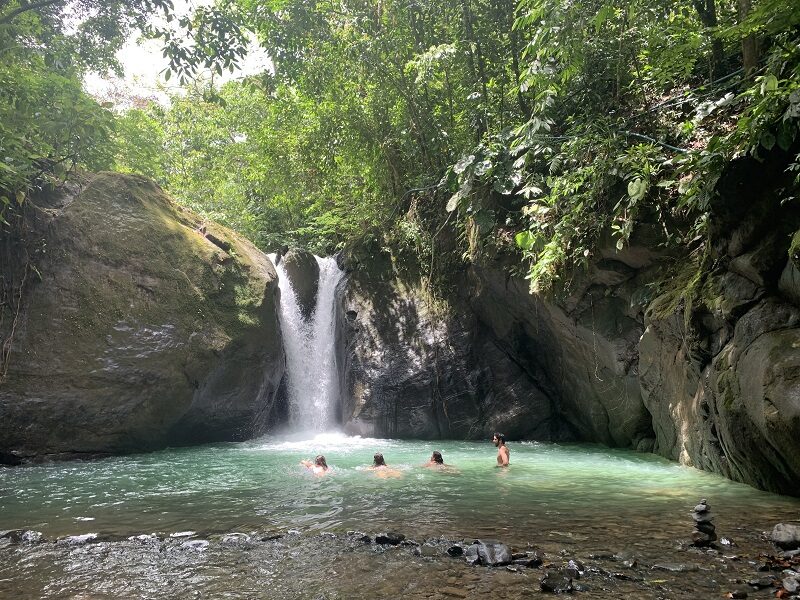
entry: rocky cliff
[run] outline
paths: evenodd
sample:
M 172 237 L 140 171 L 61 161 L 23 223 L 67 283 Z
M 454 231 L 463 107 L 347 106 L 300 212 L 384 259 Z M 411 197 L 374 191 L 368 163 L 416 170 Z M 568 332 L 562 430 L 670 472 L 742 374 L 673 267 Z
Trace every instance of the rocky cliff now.
M 377 248 L 365 248 L 342 258 L 349 273 L 342 295 L 345 347 L 344 367 L 343 420 L 348 432 L 366 435 L 423 438 L 486 438 L 498 430 L 516 438 L 551 440 L 577 439 L 573 428 L 557 414 L 557 400 L 545 377 L 538 378 L 523 361 L 516 360 L 500 338 L 491 334 L 491 324 L 483 322 L 464 299 L 445 300 L 435 297 L 419 276 L 401 274 L 393 267 L 389 254 Z
M 409 437 L 486 437 L 496 428 L 513 438 L 585 441 L 649 451 L 771 491 L 800 495 L 800 270 L 800 236 L 793 236 L 800 225 L 800 215 L 792 202 L 781 202 L 789 183 L 779 161 L 746 161 L 735 162 L 722 177 L 710 216 L 710 245 L 698 253 L 660 250 L 659 228 L 642 221 L 627 246 L 618 251 L 612 240 L 601 241 L 588 268 L 569 274 L 555 294 L 529 295 L 527 281 L 509 274 L 509 256 L 482 257 L 451 278 L 456 292 L 434 302 L 421 277 L 401 276 L 395 260 L 377 250 L 348 253 L 343 262 L 351 273 L 343 298 L 347 363 L 343 415 L 352 432 Z
M 0 453 L 8 463 L 35 458 L 124 452 L 206 441 L 244 439 L 265 429 L 284 368 L 284 359 L 276 309 L 278 289 L 275 269 L 263 253 L 229 230 L 203 222 L 195 215 L 174 205 L 155 184 L 141 177 L 101 173 L 59 194 L 40 200 L 32 222 L 34 280 L 29 284 L 10 348 L 7 377 L 0 385 Z

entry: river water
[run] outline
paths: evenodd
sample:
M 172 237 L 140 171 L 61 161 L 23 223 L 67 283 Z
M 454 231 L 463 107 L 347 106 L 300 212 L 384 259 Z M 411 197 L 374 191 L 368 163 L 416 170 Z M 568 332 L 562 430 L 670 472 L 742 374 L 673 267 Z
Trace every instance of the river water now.
M 0 597 L 95 598 L 186 597 L 308 598 L 475 597 L 491 592 L 495 597 L 520 598 L 539 592 L 539 580 L 547 570 L 575 557 L 589 568 L 582 581 L 586 597 L 718 598 L 739 580 L 758 577 L 759 554 L 776 551 L 762 538 L 777 523 L 800 519 L 800 500 L 763 492 L 649 455 L 592 446 L 510 442 L 511 466 L 506 470 L 495 467 L 495 449 L 490 442 L 428 442 L 367 439 L 324 433 L 308 440 L 274 438 L 180 449 L 100 460 L 0 469 L 0 530 L 30 530 L 42 533 L 40 540 L 0 538 Z M 515 571 L 470 566 L 443 553 L 445 546 L 478 538 L 498 539 L 521 551 L 537 549 L 545 554 L 545 567 Z M 716 517 L 717 534 L 734 542 L 708 554 L 687 546 L 693 526 L 689 511 L 702 497 L 707 499 Z M 359 542 L 353 530 L 373 534 L 392 530 L 431 548 L 422 553 L 415 545 L 387 547 Z M 325 477 L 314 477 L 298 461 L 324 453 L 332 470 Z M 377 450 L 401 475 L 383 479 L 367 468 Z M 435 448 L 454 469 L 442 472 L 421 467 Z M 752 591 L 750 597 L 769 597 L 770 590 Z

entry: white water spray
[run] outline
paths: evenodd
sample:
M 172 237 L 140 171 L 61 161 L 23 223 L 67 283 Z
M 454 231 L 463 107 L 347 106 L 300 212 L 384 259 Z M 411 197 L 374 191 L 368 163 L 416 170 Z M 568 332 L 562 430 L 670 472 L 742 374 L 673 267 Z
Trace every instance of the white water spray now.
M 335 289 L 343 275 L 334 258 L 315 257 L 319 266 L 319 282 L 315 309 L 307 322 L 303 317 L 296 295 L 281 261 L 277 266 L 281 296 L 280 307 L 280 321 L 286 355 L 287 385 L 290 428 L 295 431 L 322 432 L 332 430 L 335 425 L 334 413 L 339 394 L 339 386 L 335 347 Z

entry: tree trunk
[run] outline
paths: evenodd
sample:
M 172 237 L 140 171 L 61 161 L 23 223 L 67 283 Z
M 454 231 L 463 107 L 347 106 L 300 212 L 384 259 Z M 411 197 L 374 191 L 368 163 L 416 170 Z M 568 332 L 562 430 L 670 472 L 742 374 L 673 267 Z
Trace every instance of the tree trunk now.
M 708 29 L 715 29 L 718 25 L 718 21 L 715 0 L 693 0 L 693 4 L 704 27 Z M 718 79 L 722 74 L 722 65 L 724 58 L 724 49 L 721 41 L 715 36 L 713 30 L 709 34 L 711 40 L 712 54 L 711 75 L 712 79 Z
M 757 40 L 755 35 L 751 34 L 742 39 L 742 48 L 743 68 L 746 75 L 750 75 L 756 71 L 759 60 L 759 54 Z M 740 23 L 744 22 L 751 10 L 751 0 L 738 0 L 739 18 Z
M 513 28 L 514 20 L 514 0 L 507 0 L 506 7 L 510 21 L 508 25 L 509 33 L 509 50 L 512 61 L 512 68 L 517 96 L 518 105 L 523 116 L 528 120 L 531 115 L 531 110 L 521 88 L 522 82 L 522 78 L 519 60 L 520 51 L 519 36 L 519 32 Z

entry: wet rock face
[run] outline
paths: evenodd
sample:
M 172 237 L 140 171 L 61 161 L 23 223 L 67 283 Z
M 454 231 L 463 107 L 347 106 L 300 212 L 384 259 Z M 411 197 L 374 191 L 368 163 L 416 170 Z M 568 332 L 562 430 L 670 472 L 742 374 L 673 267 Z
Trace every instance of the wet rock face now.
M 447 305 L 442 301 L 433 301 L 418 278 L 399 278 L 387 256 L 378 251 L 344 259 L 348 276 L 341 295 L 343 354 L 339 362 L 343 367 L 342 375 L 343 421 L 348 432 L 361 435 L 434 439 L 447 438 L 490 439 L 493 431 L 502 431 L 513 438 L 574 439 L 568 427 L 555 415 L 552 398 L 529 375 L 522 366 L 513 361 L 487 328 L 463 304 Z
M 350 272 L 342 295 L 346 354 L 344 361 L 343 420 L 352 433 L 424 438 L 454 437 L 490 438 L 494 431 L 503 431 L 510 439 L 583 440 L 649 450 L 654 438 L 650 415 L 642 402 L 638 379 L 636 345 L 642 332 L 640 304 L 632 300 L 638 275 L 625 261 L 637 266 L 647 265 L 652 256 L 647 250 L 627 250 L 623 253 L 611 252 L 561 305 L 530 295 L 527 281 L 505 275 L 505 265 L 489 261 L 473 265 L 457 279 L 458 296 L 434 304 L 418 280 L 400 280 L 389 259 L 373 252 L 359 258 L 346 257 L 344 267 Z M 614 294 L 602 292 L 601 282 L 612 287 Z
M 36 265 L 42 277 L 31 286 L 14 340 L 7 379 L 0 388 L 0 456 L 65 458 L 148 449 L 197 442 L 244 439 L 265 429 L 275 393 L 283 372 L 283 353 L 277 315 L 277 275 L 266 256 L 240 237 L 175 206 L 157 186 L 143 178 L 116 174 L 95 175 L 82 190 L 62 199 L 47 219 L 38 224 L 45 253 Z
M 780 196 L 771 187 L 755 182 L 774 181 L 777 188 L 782 185 L 780 172 L 771 180 L 761 171 L 772 167 L 752 164 L 746 160 L 740 168 L 754 176 L 745 178 L 733 171 L 723 181 L 711 231 L 712 250 L 716 267 L 702 282 L 694 296 L 676 286 L 652 302 L 647 314 L 646 327 L 640 346 L 640 380 L 645 404 L 652 415 L 656 437 L 655 451 L 667 457 L 771 491 L 795 495 L 800 494 L 800 438 L 796 435 L 800 428 L 800 311 L 789 274 L 795 267 L 789 258 L 792 235 L 800 222 L 798 210 L 780 202 Z M 687 297 L 674 310 L 663 310 L 678 291 Z
M 306 320 L 310 319 L 315 309 L 319 283 L 319 266 L 313 254 L 298 248 L 292 248 L 282 256 L 282 263 L 298 301 L 303 316 Z
M 576 283 L 574 291 L 557 302 L 529 294 L 528 281 L 504 276 L 501 266 L 489 263 L 473 265 L 469 272 L 469 306 L 486 329 L 485 336 L 502 350 L 504 360 L 518 366 L 529 380 L 535 383 L 549 399 L 562 429 L 572 432 L 575 438 L 620 447 L 647 446 L 653 435 L 650 415 L 642 402 L 638 381 L 636 346 L 643 328 L 638 320 L 640 308 L 631 303 L 631 284 L 636 272 L 620 261 L 606 259 L 581 281 Z

